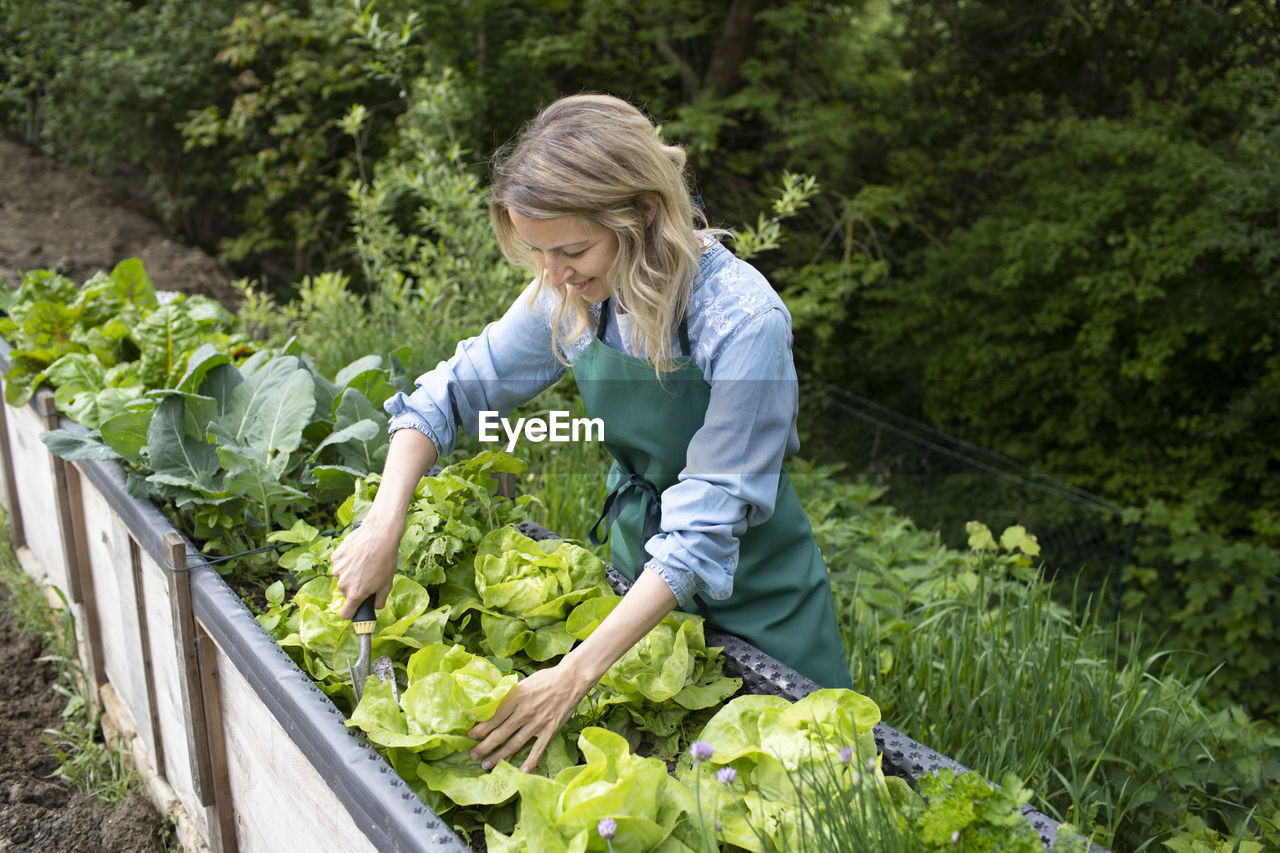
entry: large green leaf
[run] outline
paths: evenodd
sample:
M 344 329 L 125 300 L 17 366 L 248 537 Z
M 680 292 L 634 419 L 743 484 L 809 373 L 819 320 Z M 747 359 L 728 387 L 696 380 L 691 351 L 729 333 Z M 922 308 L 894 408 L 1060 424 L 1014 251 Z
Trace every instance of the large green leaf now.
M 208 396 L 208 392 L 201 388 L 205 381 L 206 377 L 214 367 L 230 364 L 230 357 L 220 352 L 211 343 L 204 343 L 191 353 L 187 360 L 185 371 L 174 386 L 179 390 L 189 392 L 202 392 Z
M 325 446 L 334 445 L 347 465 L 367 473 L 380 471 L 389 449 L 390 438 L 387 432 L 385 414 L 379 409 L 359 390 L 349 387 L 343 391 L 336 409 L 334 433 L 321 444 Z
M 148 443 L 149 428 L 156 405 L 156 401 L 144 399 L 132 402 L 122 413 L 110 417 L 101 424 L 100 429 L 103 440 L 123 458 L 134 464 L 141 463 L 141 451 Z
M 146 479 L 156 482 L 184 486 L 201 491 L 214 492 L 220 489 L 220 465 L 216 449 L 201 437 L 188 434 L 185 401 L 181 396 L 167 396 L 158 403 L 148 429 L 148 443 L 150 466 L 153 473 Z
M 302 432 L 314 412 L 314 384 L 311 376 L 294 357 L 279 357 L 260 365 L 232 390 L 226 408 L 217 419 L 218 433 L 240 447 L 245 448 L 261 461 L 267 463 L 298 448 L 302 440 Z
M 41 433 L 40 439 L 51 453 L 69 461 L 112 461 L 120 458 L 119 454 L 103 443 L 92 433 L 85 435 L 75 435 L 65 430 L 59 429 Z
M 185 311 L 181 305 L 169 304 L 152 311 L 133 331 L 141 352 L 141 374 L 148 387 L 157 388 L 166 386 L 170 377 L 183 368 L 187 353 L 197 348 L 203 340 L 198 325 Z
M 117 292 L 124 301 L 140 307 L 154 307 L 157 303 L 155 287 L 145 270 L 143 262 L 136 257 L 120 261 L 111 272 L 111 280 L 117 288 Z

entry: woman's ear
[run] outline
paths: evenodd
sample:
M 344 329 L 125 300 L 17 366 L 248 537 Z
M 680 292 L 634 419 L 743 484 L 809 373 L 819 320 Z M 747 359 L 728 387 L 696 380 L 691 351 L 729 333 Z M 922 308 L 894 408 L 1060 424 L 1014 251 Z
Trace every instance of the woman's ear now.
M 653 191 L 649 191 L 642 194 L 640 198 L 640 203 L 645 216 L 646 227 L 652 225 L 658 211 L 659 199 L 658 194 Z

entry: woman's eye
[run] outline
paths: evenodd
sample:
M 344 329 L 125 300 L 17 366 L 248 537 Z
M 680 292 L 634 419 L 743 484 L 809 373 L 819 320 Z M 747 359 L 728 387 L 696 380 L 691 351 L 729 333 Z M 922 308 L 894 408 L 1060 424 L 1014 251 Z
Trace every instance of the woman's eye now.
M 586 249 L 585 249 L 574 252 L 565 252 L 564 255 L 567 258 L 575 259 L 580 257 L 585 253 Z

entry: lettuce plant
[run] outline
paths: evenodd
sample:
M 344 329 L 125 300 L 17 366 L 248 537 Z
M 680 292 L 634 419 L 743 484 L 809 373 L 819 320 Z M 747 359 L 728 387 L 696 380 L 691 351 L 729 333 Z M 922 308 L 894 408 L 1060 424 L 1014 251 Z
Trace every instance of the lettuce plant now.
M 726 703 L 703 729 L 697 740 L 713 747 L 713 755 L 679 771 L 678 776 L 697 793 L 700 802 L 712 803 L 716 811 L 702 814 L 703 823 L 719 819 L 726 838 L 744 849 L 788 849 L 786 839 L 800 837 L 801 797 L 815 799 L 803 783 L 806 769 L 828 766 L 851 767 L 843 782 L 851 795 L 854 785 L 885 788 L 872 730 L 881 717 L 875 702 L 848 689 L 821 689 L 793 703 L 779 696 L 742 695 Z M 711 783 L 712 774 L 728 766 L 741 784 L 731 789 Z
M 525 470 L 525 463 L 507 454 L 487 451 L 445 467 L 436 475 L 422 479 L 415 490 L 406 519 L 405 531 L 400 544 L 400 570 L 427 587 L 458 579 L 459 572 L 466 575 L 461 589 L 470 588 L 469 574 L 481 540 L 490 530 L 526 521 L 535 499 L 527 494 L 511 499 L 498 496 L 495 475 L 502 473 L 519 474 Z M 376 473 L 357 483 L 346 510 L 356 520 L 362 519 L 372 503 L 380 478 Z
M 463 646 L 435 643 L 414 652 L 406 666 L 407 685 L 397 705 L 389 685 L 371 679 L 361 700 L 346 725 L 364 731 L 370 741 L 383 749 L 392 765 L 439 815 L 447 814 L 455 806 L 495 805 L 508 801 L 517 793 L 520 778 L 526 776 L 505 760 L 488 772 L 468 756 L 474 742 L 466 735 L 476 723 L 490 718 L 519 678 L 515 673 L 505 672 L 489 660 L 466 651 Z M 555 736 L 538 765 L 538 773 L 554 772 L 575 762 L 561 735 Z M 527 755 L 529 745 L 516 758 Z
M 274 586 L 267 595 L 273 606 L 259 619 L 301 668 L 309 674 L 326 693 L 348 709 L 356 705 L 350 678 L 349 664 L 358 657 L 358 643 L 350 621 L 339 617 L 338 612 L 345 600 L 337 588 L 337 578 L 321 575 L 302 585 L 288 606 L 283 605 L 283 585 Z M 405 671 L 412 655 L 420 649 L 441 643 L 448 607 L 432 607 L 427 591 L 409 578 L 397 574 L 385 607 L 378 611 L 372 646 L 372 656 L 388 655 L 401 671 Z
M 602 728 L 591 727 L 583 730 L 577 739 L 584 763 L 563 769 L 552 778 L 523 773 L 517 780 L 520 796 L 519 822 L 513 835 L 507 836 L 486 825 L 485 840 L 490 853 L 513 853 L 532 849 L 543 853 L 563 853 L 611 849 L 620 853 L 645 853 L 649 851 L 686 851 L 690 848 L 673 836 L 675 829 L 697 811 L 693 795 L 668 774 L 664 761 L 633 755 L 624 737 Z M 598 832 L 601 820 L 612 819 L 614 832 L 608 841 Z
M 521 654 L 536 662 L 549 661 L 568 652 L 575 640 L 565 627 L 570 612 L 584 601 L 612 594 L 607 584 L 603 561 L 586 549 L 568 540 L 550 539 L 535 541 L 509 525 L 488 532 L 478 545 L 469 586 L 463 577 L 442 588 L 442 598 L 453 605 L 452 620 L 459 620 L 470 611 L 479 613 L 480 629 L 479 644 L 487 653 L 506 658 Z

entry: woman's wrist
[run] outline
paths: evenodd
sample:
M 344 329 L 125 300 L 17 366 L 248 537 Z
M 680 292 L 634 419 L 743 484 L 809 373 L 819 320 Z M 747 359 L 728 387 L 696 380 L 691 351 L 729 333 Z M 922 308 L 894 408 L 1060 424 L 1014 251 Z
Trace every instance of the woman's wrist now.
M 590 636 L 571 650 L 561 662 L 589 689 L 602 678 L 609 668 L 678 605 L 677 600 L 664 580 L 653 571 L 646 568 L 618 605 Z

